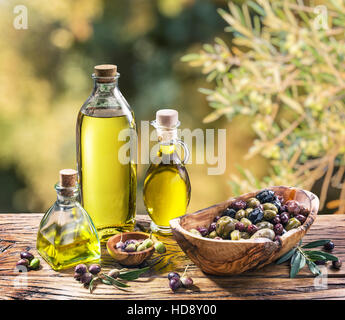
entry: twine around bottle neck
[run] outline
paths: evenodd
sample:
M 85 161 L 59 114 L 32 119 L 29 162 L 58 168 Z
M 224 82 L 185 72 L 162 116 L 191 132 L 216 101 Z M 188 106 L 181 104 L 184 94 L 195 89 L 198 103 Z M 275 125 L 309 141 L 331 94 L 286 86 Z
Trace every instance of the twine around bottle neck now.
M 179 120 L 176 125 L 177 126 L 172 127 L 168 127 L 160 126 L 155 119 L 149 123 L 156 129 L 156 131 L 159 143 L 165 144 L 174 143 L 178 141 L 178 128 L 180 124 Z

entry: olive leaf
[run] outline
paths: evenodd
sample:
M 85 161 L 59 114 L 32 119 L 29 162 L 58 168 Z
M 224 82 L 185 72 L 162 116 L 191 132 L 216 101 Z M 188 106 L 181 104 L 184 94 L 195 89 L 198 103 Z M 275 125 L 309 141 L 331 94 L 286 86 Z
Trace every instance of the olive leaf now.
M 305 253 L 310 260 L 315 261 L 327 261 L 327 258 L 326 258 L 322 255 L 314 253 L 309 253 L 305 252 Z
M 314 241 L 307 244 L 301 247 L 306 249 L 309 248 L 313 248 L 317 247 L 322 246 L 330 242 L 330 240 L 316 240 L 318 241 Z
M 102 274 L 102 275 L 105 279 L 106 280 L 107 280 L 113 285 L 119 289 L 124 290 L 124 288 L 130 287 L 130 286 L 118 280 L 117 280 L 106 274 Z
M 325 258 L 321 260 L 332 261 L 338 261 L 338 258 L 335 256 L 331 254 L 322 251 L 308 250 L 303 251 L 309 256 L 310 255 L 319 255 Z
M 291 250 L 282 256 L 276 263 L 276 264 L 280 264 L 290 259 L 294 254 L 296 250 L 296 248 L 295 248 Z
M 106 279 L 102 279 L 102 283 L 108 285 L 112 285 L 112 282 Z
M 312 261 L 307 259 L 306 261 L 310 271 L 315 275 L 320 275 L 321 273 L 321 271 L 316 264 Z
M 92 278 L 89 284 L 89 289 L 91 294 L 92 293 L 94 289 L 94 283 L 99 280 L 101 279 L 99 277 L 95 277 L 93 278 Z
M 94 290 L 94 286 L 95 282 L 99 280 L 104 284 L 108 285 L 112 285 L 121 290 L 125 290 L 125 288 L 130 287 L 129 285 L 110 276 L 104 273 L 100 274 L 102 275 L 92 278 L 92 279 L 89 285 L 89 289 L 91 294 Z M 126 268 L 119 270 L 119 273 L 118 278 L 129 281 L 137 279 L 140 275 L 144 273 L 150 269 L 149 265 L 148 267 L 143 268 L 139 269 L 128 269 Z
M 294 278 L 301 269 L 305 266 L 306 262 L 305 256 L 299 251 L 296 251 L 291 260 L 291 267 L 290 274 L 290 278 Z
M 294 248 L 288 252 L 275 262 L 276 264 L 280 264 L 291 259 L 290 264 L 291 268 L 290 273 L 290 277 L 294 278 L 303 267 L 307 264 L 309 269 L 313 275 L 320 275 L 321 271 L 318 266 L 313 262 L 318 261 L 337 261 L 338 259 L 337 257 L 329 253 L 323 251 L 313 250 L 304 250 L 309 248 L 313 248 L 324 245 L 331 240 L 318 240 L 309 243 L 301 247 L 301 242 Z
M 131 270 L 122 272 L 121 270 L 120 273 L 118 276 L 118 278 L 129 281 L 137 279 L 140 275 L 144 273 L 150 269 L 150 267 L 149 266 L 144 268 Z

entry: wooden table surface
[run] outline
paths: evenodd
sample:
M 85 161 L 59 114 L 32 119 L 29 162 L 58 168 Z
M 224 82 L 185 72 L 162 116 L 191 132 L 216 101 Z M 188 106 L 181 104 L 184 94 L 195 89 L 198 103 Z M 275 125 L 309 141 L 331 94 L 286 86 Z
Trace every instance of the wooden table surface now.
M 345 266 L 339 271 L 333 270 L 329 265 L 323 270 L 327 277 L 321 278 L 314 278 L 306 266 L 295 279 L 289 279 L 289 266 L 286 262 L 282 265 L 271 264 L 259 270 L 250 271 L 238 276 L 221 277 L 206 275 L 188 259 L 180 249 L 174 240 L 169 237 L 162 238 L 167 247 L 167 253 L 163 255 L 155 254 L 149 262 L 154 265 L 153 269 L 135 281 L 128 283 L 132 286 L 125 292 L 104 284 L 98 284 L 92 294 L 78 282 L 73 279 L 73 270 L 58 272 L 53 271 L 45 261 L 41 258 L 41 269 L 37 271 L 30 271 L 26 273 L 19 273 L 15 268 L 20 252 L 28 248 L 36 256 L 36 232 L 43 214 L 0 214 L 0 299 L 128 299 L 132 300 L 143 299 L 288 299 L 345 299 Z M 332 239 L 336 247 L 332 252 L 345 262 L 345 215 L 319 216 L 304 239 L 304 243 L 319 239 Z M 190 265 L 187 273 L 194 279 L 195 287 L 192 291 L 183 290 L 173 293 L 168 287 L 167 273 L 172 270 L 182 273 L 186 265 Z M 118 266 L 111 259 L 103 247 L 101 262 L 104 272 Z M 148 228 L 148 220 L 146 216 L 136 216 L 140 228 Z

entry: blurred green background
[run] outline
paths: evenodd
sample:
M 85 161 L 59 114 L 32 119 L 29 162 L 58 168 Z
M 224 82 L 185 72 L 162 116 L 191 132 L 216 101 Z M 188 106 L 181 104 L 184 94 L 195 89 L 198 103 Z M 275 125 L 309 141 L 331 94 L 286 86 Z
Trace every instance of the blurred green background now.
M 221 201 L 232 195 L 229 181 L 235 162 L 250 169 L 259 177 L 266 172 L 266 161 L 260 156 L 244 161 L 243 156 L 251 145 L 255 135 L 248 125 L 248 120 L 240 117 L 230 124 L 224 118 L 207 125 L 201 122 L 210 111 L 205 97 L 196 89 L 210 86 L 198 70 L 191 68 L 180 60 L 185 53 L 197 51 L 203 43 L 212 42 L 215 37 L 221 36 L 224 41 L 231 42 L 231 34 L 224 35 L 225 22 L 218 14 L 216 8 L 227 8 L 227 2 L 219 0 L 124 0 L 106 1 L 99 0 L 77 1 L 62 0 L 56 1 L 31 0 L 20 2 L 28 8 L 28 30 L 17 30 L 12 26 L 16 14 L 12 11 L 18 3 L 11 1 L 0 2 L 0 116 L 0 212 L 43 212 L 55 201 L 54 185 L 58 178 L 58 171 L 63 168 L 76 168 L 75 125 L 79 109 L 90 93 L 93 85 L 90 75 L 95 64 L 110 63 L 117 64 L 121 74 L 120 89 L 135 112 L 138 128 L 141 120 L 153 120 L 157 108 L 174 107 L 180 112 L 181 128 L 227 128 L 227 171 L 221 176 L 207 176 L 207 166 L 192 164 L 188 168 L 192 185 L 192 196 L 188 212 L 194 211 Z M 140 165 L 138 169 L 138 213 L 143 213 L 142 189 L 143 179 L 147 167 Z

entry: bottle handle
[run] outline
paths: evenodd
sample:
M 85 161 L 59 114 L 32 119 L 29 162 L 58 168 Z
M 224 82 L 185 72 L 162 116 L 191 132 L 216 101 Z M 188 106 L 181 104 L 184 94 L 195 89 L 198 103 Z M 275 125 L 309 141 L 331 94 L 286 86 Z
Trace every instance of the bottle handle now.
M 182 149 L 183 147 L 184 155 L 184 159 L 180 161 L 184 164 L 186 164 L 188 161 L 190 157 L 190 152 L 187 145 L 181 140 L 177 140 L 177 144 L 181 145 Z

